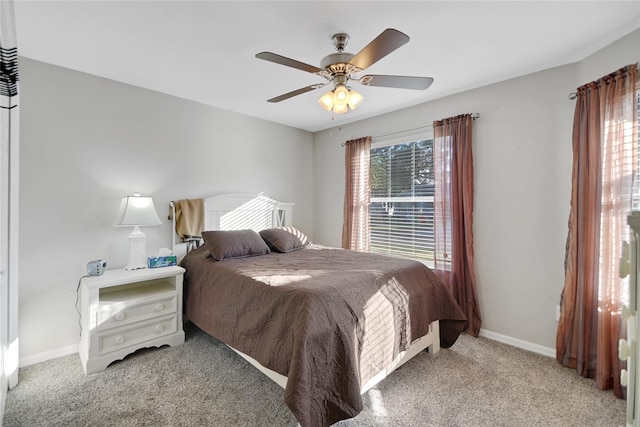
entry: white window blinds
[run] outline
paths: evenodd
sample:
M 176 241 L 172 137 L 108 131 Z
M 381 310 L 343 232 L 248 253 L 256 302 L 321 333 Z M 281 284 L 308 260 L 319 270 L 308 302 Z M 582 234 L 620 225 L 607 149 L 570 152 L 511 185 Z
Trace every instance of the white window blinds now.
M 434 256 L 434 208 L 433 139 L 422 139 L 416 141 L 380 147 L 371 148 L 371 199 L 370 212 L 371 252 L 418 259 L 432 265 Z

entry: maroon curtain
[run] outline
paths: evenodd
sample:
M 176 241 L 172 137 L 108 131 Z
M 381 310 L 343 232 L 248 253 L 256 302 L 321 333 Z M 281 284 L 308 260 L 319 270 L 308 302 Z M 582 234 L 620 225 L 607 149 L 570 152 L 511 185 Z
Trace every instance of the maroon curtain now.
M 466 333 L 477 337 L 480 331 L 481 323 L 477 294 L 474 260 L 473 239 L 474 175 L 472 148 L 472 126 L 473 118 L 470 113 L 434 122 L 434 147 L 435 193 L 434 197 L 435 213 L 435 272 L 450 288 L 455 298 L 467 317 Z
M 621 317 L 622 300 L 628 295 L 628 279 L 620 279 L 618 272 L 622 241 L 630 238 L 625 216 L 632 207 L 632 181 L 636 171 L 637 159 L 637 122 L 636 85 L 637 65 L 633 64 L 578 88 L 573 131 L 573 163 L 571 205 L 565 264 L 566 269 L 561 311 L 556 338 L 556 358 L 562 365 L 576 369 L 581 376 L 596 379 L 597 386 L 602 389 L 613 388 L 614 394 L 622 398 L 624 394 L 619 375 L 624 363 L 618 359 L 617 344 L 623 333 L 623 321 Z
M 369 211 L 371 194 L 370 183 L 370 153 L 372 137 L 368 136 L 347 141 L 345 145 L 345 183 L 344 216 L 343 222 L 342 243 L 342 248 L 366 252 L 370 247 Z

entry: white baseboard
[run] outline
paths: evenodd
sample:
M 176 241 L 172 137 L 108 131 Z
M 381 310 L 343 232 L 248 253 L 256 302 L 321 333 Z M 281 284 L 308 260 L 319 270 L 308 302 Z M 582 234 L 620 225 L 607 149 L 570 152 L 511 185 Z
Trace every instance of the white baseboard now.
M 501 334 L 483 329 L 481 329 L 479 335 L 486 338 L 546 356 L 555 358 L 556 354 L 555 348 L 550 348 Z M 78 344 L 74 344 L 68 346 L 20 358 L 19 361 L 19 367 L 23 367 L 76 353 L 78 353 Z
M 481 329 L 478 335 L 486 338 L 513 346 L 549 357 L 554 358 L 556 357 L 556 349 L 554 348 L 542 346 L 537 344 L 515 338 L 494 332 L 483 329 Z
M 78 344 L 73 344 L 71 345 L 48 351 L 32 355 L 19 358 L 19 367 L 23 367 L 31 365 L 53 359 L 65 356 L 72 354 L 77 353 L 79 349 Z

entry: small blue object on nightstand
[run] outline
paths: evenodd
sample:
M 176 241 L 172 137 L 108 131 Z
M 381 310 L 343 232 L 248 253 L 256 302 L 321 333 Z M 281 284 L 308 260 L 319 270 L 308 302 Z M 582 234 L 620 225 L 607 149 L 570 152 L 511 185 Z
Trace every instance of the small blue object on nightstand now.
M 148 259 L 148 268 L 155 268 L 173 266 L 177 265 L 177 258 L 174 254 L 170 256 L 150 257 Z

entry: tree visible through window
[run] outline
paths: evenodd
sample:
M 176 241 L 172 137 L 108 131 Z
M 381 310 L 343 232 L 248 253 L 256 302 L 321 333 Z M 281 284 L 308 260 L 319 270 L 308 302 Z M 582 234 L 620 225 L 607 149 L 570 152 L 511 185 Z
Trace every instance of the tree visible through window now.
M 419 259 L 432 265 L 434 257 L 434 200 L 433 139 L 423 139 L 417 141 L 381 147 L 372 148 L 370 152 L 371 166 L 371 195 L 370 216 L 371 252 Z

